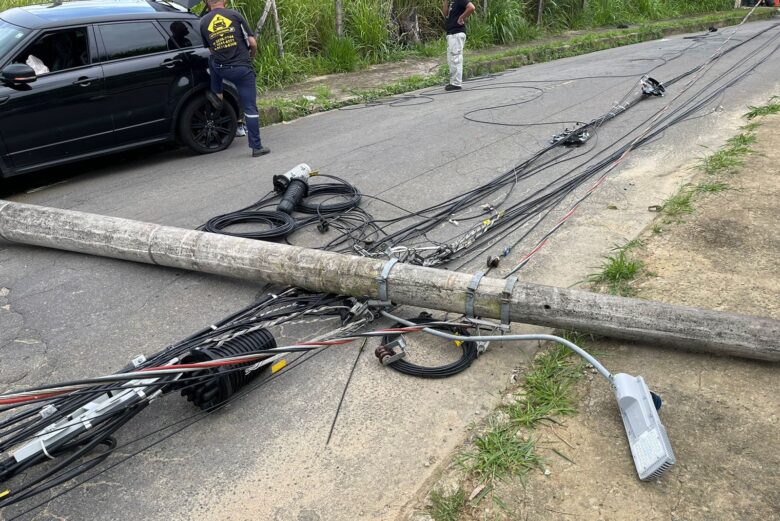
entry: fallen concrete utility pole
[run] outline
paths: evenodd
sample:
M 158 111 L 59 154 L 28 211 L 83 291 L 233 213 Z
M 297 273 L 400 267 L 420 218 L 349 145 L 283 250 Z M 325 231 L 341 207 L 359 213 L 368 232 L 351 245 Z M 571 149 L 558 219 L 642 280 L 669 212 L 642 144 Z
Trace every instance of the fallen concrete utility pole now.
M 171 227 L 125 219 L 4 201 L 0 200 L 0 237 L 8 241 L 209 273 L 253 281 L 295 286 L 313 291 L 335 293 L 376 299 L 380 297 L 381 275 L 386 272 L 386 295 L 395 303 L 461 313 L 471 306 L 478 317 L 501 318 L 502 295 L 508 283 L 503 279 L 483 277 L 474 291 L 474 275 L 366 258 Z M 780 321 L 611 296 L 520 282 L 503 299 L 511 321 L 572 330 L 652 344 L 780 362 Z

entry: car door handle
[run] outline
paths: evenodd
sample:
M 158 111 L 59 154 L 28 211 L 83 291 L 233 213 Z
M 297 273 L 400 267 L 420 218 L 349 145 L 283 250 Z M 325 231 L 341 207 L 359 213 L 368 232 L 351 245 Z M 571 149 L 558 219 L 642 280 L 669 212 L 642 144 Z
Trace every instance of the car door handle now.
M 165 60 L 160 64 L 162 67 L 169 68 L 173 68 L 177 65 L 183 63 L 183 60 L 179 58 L 172 58 L 174 59 L 169 59 Z
M 5 103 L 9 100 L 9 96 L 2 96 L 4 97 L 0 97 L 0 105 L 4 104 Z
M 85 77 L 87 76 L 82 76 L 75 80 L 72 84 L 75 85 L 85 87 L 89 86 L 95 79 L 96 78 Z

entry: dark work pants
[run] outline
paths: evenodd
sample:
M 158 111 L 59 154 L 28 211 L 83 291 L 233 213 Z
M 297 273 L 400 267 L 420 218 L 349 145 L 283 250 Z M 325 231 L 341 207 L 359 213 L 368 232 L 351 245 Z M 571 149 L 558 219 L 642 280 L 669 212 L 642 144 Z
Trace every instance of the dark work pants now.
M 254 71 L 251 67 L 243 65 L 222 65 L 210 60 L 211 90 L 220 95 L 223 91 L 222 82 L 226 80 L 234 84 L 238 91 L 248 133 L 248 144 L 253 150 L 261 147 L 259 118 L 257 106 L 256 78 Z

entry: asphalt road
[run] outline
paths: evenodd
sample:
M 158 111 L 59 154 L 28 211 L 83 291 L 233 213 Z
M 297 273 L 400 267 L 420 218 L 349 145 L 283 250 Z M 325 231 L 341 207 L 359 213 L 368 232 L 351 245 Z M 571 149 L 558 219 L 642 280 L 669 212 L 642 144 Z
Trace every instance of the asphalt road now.
M 324 444 L 357 348 L 327 351 L 222 411 L 207 417 L 24 517 L 28 519 L 271 519 L 278 520 L 384 519 L 393 518 L 466 435 L 466 427 L 495 404 L 512 371 L 536 346 L 495 346 L 467 372 L 448 381 L 421 381 L 399 375 L 377 365 L 370 343 L 361 357 L 330 444 Z M 444 95 L 434 90 L 411 102 L 327 113 L 263 129 L 263 141 L 274 150 L 269 156 L 253 160 L 240 138 L 227 152 L 194 158 L 184 150 L 144 151 L 71 168 L 84 170 L 53 185 L 8 197 L 12 200 L 193 228 L 215 215 L 246 206 L 271 189 L 271 177 L 302 162 L 355 183 L 363 192 L 417 210 L 473 187 L 519 163 L 565 127 L 601 115 L 636 91 L 638 78 L 647 71 L 663 82 L 706 61 L 733 31 L 727 29 L 697 38 L 676 37 L 533 66 L 470 84 L 463 92 Z M 0 387 L 6 389 L 105 373 L 123 366 L 137 354 L 156 351 L 252 301 L 262 288 L 238 281 L 0 242 Z M 630 238 L 648 222 L 647 208 L 674 191 L 679 180 L 672 172 L 724 138 L 746 105 L 770 97 L 780 80 L 779 60 L 775 52 L 749 76 L 714 100 L 692 119 L 666 132 L 619 169 L 523 272 L 524 279 L 567 286 L 581 279 L 616 238 Z M 586 155 L 548 170 L 518 186 L 514 198 L 539 188 L 623 137 L 637 135 L 635 128 L 678 95 L 672 88 L 667 97 L 648 100 L 600 128 Z M 171 432 L 163 431 L 126 446 L 134 439 L 195 412 L 184 399 L 170 395 L 147 409 L 119 436 L 120 447 L 109 462 L 117 462 Z M 717 86 L 708 83 L 745 59 L 744 68 L 768 54 L 780 40 L 779 27 L 718 60 L 680 100 Z M 497 274 L 528 252 L 548 226 L 543 225 L 516 248 Z M 314 336 L 318 328 L 311 324 L 276 332 L 282 340 Z M 743 26 L 726 46 L 733 45 L 774 24 L 763 22 Z M 373 200 L 366 207 L 377 217 L 395 216 L 393 208 Z M 323 239 L 312 232 L 291 238 L 293 243 L 316 247 Z M 550 227 L 589 186 L 585 186 L 549 218 Z M 9 519 L 38 503 L 34 500 L 0 513 Z M 457 223 L 436 229 L 435 239 L 458 233 Z M 463 118 L 467 114 L 508 126 L 476 123 Z M 473 272 L 485 262 L 482 255 L 462 269 Z M 421 356 L 425 342 L 411 344 Z M 499 252 L 511 237 L 489 252 Z

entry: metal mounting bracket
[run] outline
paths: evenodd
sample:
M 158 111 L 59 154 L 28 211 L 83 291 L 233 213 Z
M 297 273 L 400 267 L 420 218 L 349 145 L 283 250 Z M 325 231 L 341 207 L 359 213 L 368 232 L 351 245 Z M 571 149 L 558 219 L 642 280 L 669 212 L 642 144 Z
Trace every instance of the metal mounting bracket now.
M 510 323 L 510 310 L 511 296 L 513 289 L 519 279 L 514 276 L 506 278 L 506 283 L 501 295 L 501 324 L 508 328 Z
M 466 302 L 465 307 L 465 313 L 466 317 L 470 318 L 474 318 L 474 302 L 475 294 L 481 280 L 485 276 L 484 272 L 478 271 L 474 275 L 467 288 Z
M 381 361 L 382 365 L 389 365 L 405 357 L 406 355 L 406 343 L 402 335 L 397 338 L 397 339 L 385 345 L 385 347 L 389 349 L 395 353 L 393 355 L 382 358 Z M 397 352 L 395 352 L 395 348 L 399 348 Z
M 378 286 L 378 293 L 380 301 L 389 301 L 388 295 L 387 284 L 387 279 L 393 266 L 399 261 L 398 258 L 390 258 L 385 264 L 380 274 L 377 278 Z

